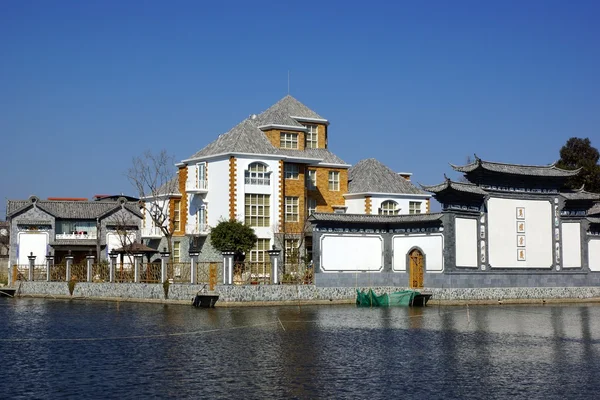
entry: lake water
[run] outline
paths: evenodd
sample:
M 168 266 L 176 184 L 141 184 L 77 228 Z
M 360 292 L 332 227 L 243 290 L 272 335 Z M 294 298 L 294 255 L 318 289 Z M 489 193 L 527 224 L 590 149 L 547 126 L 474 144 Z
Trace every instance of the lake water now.
M 600 305 L 439 307 L 373 309 L 350 306 L 323 306 L 197 309 L 190 306 L 82 301 L 1 298 L 0 303 L 0 343 L 2 398 L 198 398 L 207 399 L 230 398 L 257 399 L 279 398 L 424 399 L 505 399 L 509 398 L 592 399 L 600 397 Z

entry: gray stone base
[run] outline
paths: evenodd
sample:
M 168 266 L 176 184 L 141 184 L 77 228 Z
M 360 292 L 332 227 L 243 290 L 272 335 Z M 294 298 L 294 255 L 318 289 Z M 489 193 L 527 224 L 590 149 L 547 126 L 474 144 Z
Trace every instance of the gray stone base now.
M 218 285 L 216 289 L 220 296 L 217 306 L 236 303 L 260 303 L 267 304 L 277 302 L 345 302 L 352 303 L 356 297 L 356 287 L 320 287 L 312 285 L 266 285 L 232 286 Z M 432 300 L 453 301 L 541 300 L 570 299 L 590 299 L 600 297 L 600 287 L 548 287 L 544 288 L 526 287 L 512 287 L 508 288 L 427 288 L 422 290 L 433 293 Z M 144 300 L 165 300 L 162 284 L 143 284 L 77 283 L 73 295 L 78 298 Z M 17 285 L 21 296 L 56 296 L 65 297 L 69 296 L 67 282 L 23 282 Z M 196 293 L 205 285 L 171 284 L 169 290 L 169 300 L 191 302 Z M 403 286 L 359 286 L 358 290 L 367 290 L 371 288 L 378 294 L 387 293 L 407 289 Z

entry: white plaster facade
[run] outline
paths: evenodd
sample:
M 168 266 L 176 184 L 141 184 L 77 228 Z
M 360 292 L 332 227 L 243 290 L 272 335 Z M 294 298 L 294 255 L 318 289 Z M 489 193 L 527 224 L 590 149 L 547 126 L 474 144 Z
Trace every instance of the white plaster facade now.
M 443 254 L 444 242 L 443 234 L 422 234 L 400 235 L 394 236 L 392 240 L 393 254 L 393 258 L 392 265 L 393 271 L 407 271 L 407 261 L 408 255 L 412 249 L 417 248 L 421 251 L 425 259 L 425 270 L 428 272 L 442 272 L 444 268 Z

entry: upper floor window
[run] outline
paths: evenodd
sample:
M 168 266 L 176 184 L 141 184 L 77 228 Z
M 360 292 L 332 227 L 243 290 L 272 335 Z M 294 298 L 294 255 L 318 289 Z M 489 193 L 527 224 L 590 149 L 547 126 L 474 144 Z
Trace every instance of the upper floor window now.
M 399 214 L 400 209 L 395 201 L 388 200 L 383 202 L 379 210 L 379 214 L 384 215 L 395 215 Z
M 409 214 L 420 214 L 421 212 L 421 202 L 415 202 L 411 201 L 410 203 L 409 201 Z
M 313 213 L 317 211 L 317 200 L 313 198 L 308 198 L 307 201 L 307 213 L 309 216 Z
M 178 241 L 174 241 L 173 244 L 173 262 L 180 262 L 180 255 L 181 243 Z
M 306 148 L 318 148 L 318 126 L 316 125 L 306 125 L 307 130 L 306 135 Z
M 206 189 L 206 163 L 200 163 L 198 164 L 197 165 L 197 176 L 198 188 L 202 189 Z
M 297 164 L 291 164 L 285 163 L 284 168 L 285 179 L 295 179 L 295 180 L 299 179 L 299 169 Z
M 299 197 L 285 197 L 285 222 L 299 222 Z
M 270 195 L 262 194 L 245 194 L 245 223 L 250 226 L 259 227 L 266 227 L 270 226 Z
M 328 187 L 330 191 L 338 191 L 340 190 L 339 171 L 329 171 L 328 178 Z
M 315 170 L 308 170 L 307 177 L 307 188 L 310 190 L 315 190 L 317 187 L 317 171 Z
M 245 173 L 245 184 L 260 185 L 270 185 L 270 173 L 267 166 L 261 163 L 256 162 L 249 165 Z
M 289 149 L 298 149 L 298 133 L 282 132 L 280 134 L 280 148 Z
M 285 239 L 284 246 L 285 244 L 285 254 L 286 262 L 295 264 L 299 262 L 299 251 L 300 243 L 299 239 Z
M 180 231 L 181 229 L 180 215 L 181 207 L 181 200 L 179 199 L 174 199 L 173 203 L 174 207 L 173 212 L 173 227 L 174 231 Z

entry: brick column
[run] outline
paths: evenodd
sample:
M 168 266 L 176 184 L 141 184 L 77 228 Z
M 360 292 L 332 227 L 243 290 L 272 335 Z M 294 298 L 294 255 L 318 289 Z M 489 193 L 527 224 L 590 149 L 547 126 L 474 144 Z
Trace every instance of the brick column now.
M 51 281 L 51 271 L 54 265 L 54 256 L 50 254 L 49 254 L 47 255 L 46 256 L 46 260 L 47 274 L 46 281 L 49 282 Z
M 65 257 L 66 263 L 66 280 L 67 282 L 71 280 L 71 270 L 74 258 L 72 255 L 69 255 Z
M 89 256 L 86 256 L 87 270 L 87 282 L 92 282 L 93 266 L 95 256 L 91 255 L 87 255 Z
M 197 284 L 197 267 L 198 259 L 200 252 L 190 252 L 189 255 L 191 261 L 190 270 L 191 268 L 190 275 L 191 273 L 190 283 L 193 284 Z
M 163 252 L 160 253 L 161 259 L 161 283 L 164 283 L 167 279 L 167 268 L 170 255 L 170 254 L 165 248 Z
M 109 280 L 110 284 L 115 282 L 115 278 L 116 266 L 118 254 L 113 252 L 109 253 L 110 262 L 109 267 Z
M 34 279 L 34 272 L 35 262 L 36 256 L 33 255 L 33 253 L 32 251 L 28 257 L 29 263 L 29 268 L 28 279 L 29 281 L 33 281 Z
M 279 278 L 279 264 L 278 266 L 279 257 L 281 250 L 277 250 L 274 244 L 272 250 L 269 250 L 268 253 L 270 258 L 271 266 L 271 283 L 274 284 L 278 284 L 280 283 Z
M 233 263 L 235 252 L 224 251 L 226 252 L 222 252 L 223 260 L 223 284 L 228 285 L 233 285 Z

